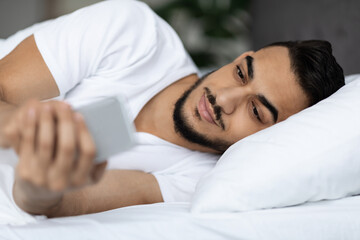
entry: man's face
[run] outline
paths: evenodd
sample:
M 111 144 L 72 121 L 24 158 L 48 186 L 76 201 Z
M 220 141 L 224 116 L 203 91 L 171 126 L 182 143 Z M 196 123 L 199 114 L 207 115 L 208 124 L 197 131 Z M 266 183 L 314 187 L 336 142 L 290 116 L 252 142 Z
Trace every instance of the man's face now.
M 208 151 L 223 152 L 232 144 L 243 138 L 283 120 L 307 107 L 308 103 L 306 96 L 300 86 L 296 81 L 295 75 L 291 69 L 288 49 L 284 47 L 268 47 L 255 52 L 246 52 L 229 64 L 201 79 L 179 99 L 175 106 L 173 117 L 176 131 L 186 139 L 203 147 Z

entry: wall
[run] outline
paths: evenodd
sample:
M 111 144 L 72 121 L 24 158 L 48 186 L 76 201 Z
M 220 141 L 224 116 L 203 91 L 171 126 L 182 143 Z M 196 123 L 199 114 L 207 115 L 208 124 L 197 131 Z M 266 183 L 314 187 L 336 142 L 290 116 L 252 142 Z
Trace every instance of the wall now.
M 22 29 L 35 23 L 45 20 L 49 18 L 54 18 L 64 14 L 69 13 L 75 10 L 88 5 L 102 1 L 100 0 L 0 0 L 0 38 L 5 38 L 9 36 L 17 31 Z
M 295 40 L 318 39 L 328 40 L 332 43 L 334 56 L 335 56 L 344 69 L 345 74 L 360 73 L 360 52 L 358 48 L 360 41 L 360 1 L 356 0 L 305 0 L 301 1 L 293 0 L 252 0 L 251 13 L 253 18 L 252 33 L 252 39 L 253 47 L 257 49 L 272 42 L 279 41 Z
M 47 0 L 50 4 L 49 14 L 51 17 L 55 17 L 63 15 L 71 12 L 77 9 L 102 1 L 103 0 Z
M 17 31 L 33 24 L 42 20 L 46 18 L 46 9 L 47 5 L 45 0 L 0 0 L 0 38 L 5 38 L 11 35 Z
M 250 0 L 142 0 L 156 11 L 162 9 L 162 13 L 171 13 L 166 19 L 178 33 L 188 51 L 198 66 L 208 68 L 215 68 L 226 64 L 234 59 L 243 52 L 249 49 L 248 25 L 249 17 L 244 6 Z M 101 1 L 102 0 L 0 0 L 0 38 L 4 38 L 32 24 L 49 18 L 53 18 L 73 11 L 79 8 Z

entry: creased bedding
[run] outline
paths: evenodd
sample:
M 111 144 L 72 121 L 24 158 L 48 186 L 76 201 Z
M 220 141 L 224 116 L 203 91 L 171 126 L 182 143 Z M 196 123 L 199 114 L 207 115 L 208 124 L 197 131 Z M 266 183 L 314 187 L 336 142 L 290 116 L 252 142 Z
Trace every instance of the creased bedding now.
M 43 240 L 54 239 L 145 239 L 207 239 L 273 239 L 279 240 L 283 239 L 302 240 L 343 239 L 356 240 L 360 239 L 360 196 L 351 197 L 339 200 L 326 201 L 291 207 L 238 213 L 224 213 L 195 215 L 190 213 L 190 203 L 164 203 L 148 205 L 143 205 L 117 209 L 101 213 L 80 216 L 49 219 L 42 217 L 34 217 L 23 212 L 16 206 L 11 197 L 11 189 L 14 171 L 13 167 L 16 162 L 16 155 L 11 151 L 0 151 L 0 239 L 12 239 L 16 240 L 29 239 Z
M 313 240 L 343 239 L 350 240 L 360 240 L 360 197 L 351 197 L 344 199 L 310 204 L 294 207 L 238 213 L 230 213 L 211 215 L 192 215 L 189 211 L 190 207 L 188 203 L 164 203 L 129 207 L 100 213 L 74 217 L 41 220 L 21 226 L 0 225 L 0 239 L 34 239 L 38 240 L 63 239 L 145 239 L 169 240 L 174 239 L 240 239 Z
M 0 224 L 24 224 L 35 221 L 35 218 L 19 209 L 13 200 L 12 195 L 12 188 L 14 176 L 14 167 L 16 163 L 17 158 L 14 152 L 10 150 L 0 150 Z

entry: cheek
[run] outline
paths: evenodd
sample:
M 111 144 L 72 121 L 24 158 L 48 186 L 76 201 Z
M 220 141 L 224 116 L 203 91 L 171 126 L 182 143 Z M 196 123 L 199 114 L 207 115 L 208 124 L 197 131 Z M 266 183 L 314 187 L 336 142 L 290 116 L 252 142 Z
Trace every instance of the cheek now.
M 249 116 L 248 112 L 244 110 L 233 116 L 229 117 L 229 122 L 228 129 L 226 134 L 230 141 L 235 142 L 248 136 L 254 133 L 263 129 L 264 127 L 259 124 Z

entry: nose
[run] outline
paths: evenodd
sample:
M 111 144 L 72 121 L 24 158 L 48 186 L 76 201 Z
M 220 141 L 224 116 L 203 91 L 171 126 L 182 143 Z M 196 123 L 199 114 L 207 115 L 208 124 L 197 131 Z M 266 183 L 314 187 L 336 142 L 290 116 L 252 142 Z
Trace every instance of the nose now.
M 229 115 L 233 113 L 239 105 L 241 105 L 247 97 L 248 95 L 247 90 L 243 87 L 226 87 L 228 88 L 223 88 L 218 90 L 216 95 L 216 99 L 217 105 L 219 105 L 224 113 Z

